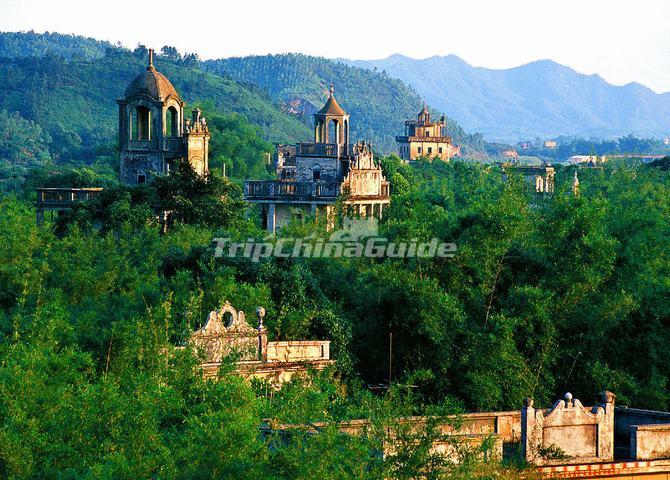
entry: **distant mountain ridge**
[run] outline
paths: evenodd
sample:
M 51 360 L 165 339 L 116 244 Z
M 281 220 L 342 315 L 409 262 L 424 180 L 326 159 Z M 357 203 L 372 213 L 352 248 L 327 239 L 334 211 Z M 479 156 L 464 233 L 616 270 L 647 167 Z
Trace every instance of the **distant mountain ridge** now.
M 439 56 L 418 60 L 396 54 L 381 60 L 341 60 L 347 64 L 384 72 L 409 84 L 431 105 L 453 118 L 468 131 L 480 132 L 489 140 L 512 142 L 524 139 L 554 137 L 561 135 L 572 135 L 588 137 L 612 137 L 630 134 L 659 137 L 670 134 L 670 93 L 658 94 L 638 83 L 616 86 L 610 84 L 598 75 L 585 75 L 550 60 L 541 60 L 510 69 L 496 70 L 472 66 L 455 55 Z

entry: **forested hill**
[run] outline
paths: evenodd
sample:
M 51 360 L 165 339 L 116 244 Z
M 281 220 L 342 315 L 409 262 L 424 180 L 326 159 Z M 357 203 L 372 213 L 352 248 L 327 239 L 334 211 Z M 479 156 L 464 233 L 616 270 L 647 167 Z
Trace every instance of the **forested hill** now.
M 27 57 L 34 56 L 39 57 L 47 55 L 59 55 L 68 59 L 79 58 L 89 59 L 102 57 L 108 48 L 113 47 L 110 43 L 92 38 L 68 34 L 52 33 L 48 32 L 40 33 L 30 32 L 0 32 L 0 57 Z
M 146 50 L 140 49 L 134 53 L 124 49 L 109 47 L 101 58 L 68 60 L 61 55 L 0 58 L 0 112 L 18 112 L 20 116 L 39 125 L 52 137 L 51 148 L 54 158 L 71 158 L 77 155 L 87 157 L 99 146 L 116 144 L 118 108 L 114 100 L 122 97 L 127 85 L 146 67 Z M 260 128 L 264 138 L 270 141 L 292 141 L 306 137 L 310 130 L 295 116 L 282 111 L 265 93 L 254 87 L 242 85 L 236 81 L 206 72 L 200 68 L 197 59 L 170 58 L 162 54 L 156 58 L 156 67 L 169 78 L 189 107 L 197 103 L 210 105 L 211 109 L 223 114 L 238 113 Z
M 351 115 L 351 127 L 352 139 L 368 139 L 382 152 L 396 151 L 395 136 L 404 132 L 404 120 L 416 117 L 423 100 L 406 84 L 386 74 L 350 66 L 337 61 L 297 54 L 283 54 L 223 59 L 204 62 L 205 68 L 212 72 L 229 76 L 240 81 L 247 82 L 267 90 L 275 101 L 283 103 L 285 110 L 304 115 L 306 123 L 310 114 L 322 107 L 327 97 L 329 86 L 333 82 L 338 103 Z M 448 130 L 458 144 L 464 145 L 467 154 L 473 150 L 482 151 L 484 147 L 481 135 L 467 135 L 455 121 L 448 120 Z

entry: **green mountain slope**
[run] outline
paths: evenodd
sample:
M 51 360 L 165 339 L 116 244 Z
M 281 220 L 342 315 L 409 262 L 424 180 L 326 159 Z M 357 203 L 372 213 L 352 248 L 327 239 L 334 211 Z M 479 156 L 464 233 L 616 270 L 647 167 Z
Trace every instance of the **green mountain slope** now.
M 274 101 L 282 102 L 285 110 L 302 115 L 306 123 L 312 121 L 309 117 L 314 111 L 320 109 L 326 100 L 330 83 L 334 83 L 337 100 L 351 116 L 351 127 L 352 139 L 368 139 L 382 152 L 396 151 L 395 136 L 403 133 L 405 119 L 415 117 L 421 108 L 422 100 L 413 90 L 404 83 L 385 74 L 354 67 L 336 61 L 298 54 L 284 54 L 223 59 L 203 62 L 207 70 L 267 89 Z M 482 138 L 478 135 L 467 135 L 454 121 L 449 121 L 448 129 L 459 144 L 465 144 L 476 150 L 483 150 Z
M 53 137 L 54 154 L 90 156 L 98 146 L 116 143 L 118 108 L 114 101 L 121 97 L 130 81 L 145 68 L 146 59 L 135 56 L 126 50 L 111 48 L 101 58 L 90 60 L 67 60 L 61 56 L 48 55 L 43 57 L 0 58 L 0 110 L 19 112 L 21 116 L 42 126 Z M 206 103 L 219 112 L 241 114 L 261 129 L 264 138 L 271 141 L 290 141 L 306 137 L 310 131 L 297 117 L 283 111 L 265 94 L 257 89 L 246 87 L 235 81 L 203 71 L 198 65 L 192 65 L 158 56 L 155 67 L 169 78 L 189 107 L 197 102 Z

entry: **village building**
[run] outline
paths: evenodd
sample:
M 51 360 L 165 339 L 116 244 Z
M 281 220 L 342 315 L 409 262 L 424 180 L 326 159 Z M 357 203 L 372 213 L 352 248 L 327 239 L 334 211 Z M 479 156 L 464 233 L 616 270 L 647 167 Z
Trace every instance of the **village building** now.
M 401 159 L 408 161 L 416 160 L 423 157 L 431 159 L 437 158 L 444 161 L 448 161 L 454 156 L 460 153 L 460 149 L 452 144 L 452 138 L 445 133 L 445 118 L 441 117 L 439 121 L 431 121 L 430 114 L 425 104 L 418 116 L 416 120 L 409 120 L 405 121 L 405 128 L 404 135 L 395 137 L 398 144 L 398 153 Z
M 334 95 L 334 89 L 331 84 L 330 95 L 323 108 L 313 115 L 314 141 L 291 145 L 278 145 L 275 157 L 276 180 L 260 181 L 249 180 L 244 183 L 244 195 L 248 202 L 261 205 L 264 226 L 271 234 L 292 220 L 300 220 L 310 216 L 323 216 L 329 220 L 333 218 L 336 203 L 341 197 L 343 207 L 350 213 L 368 217 L 382 218 L 384 208 L 390 203 L 389 184 L 384 177 L 381 167 L 375 159 L 370 145 L 365 142 L 350 143 L 350 117 L 338 103 Z
M 203 174 L 208 171 L 209 141 L 210 136 L 206 121 L 198 109 L 193 110 L 191 119 L 185 118 L 184 112 L 185 105 L 174 87 L 166 77 L 155 69 L 153 62 L 153 50 L 149 50 L 149 62 L 144 72 L 140 73 L 128 86 L 122 99 L 118 99 L 120 168 L 120 179 L 123 184 L 132 185 L 147 183 L 155 176 L 168 174 L 181 161 L 187 161 L 196 173 Z

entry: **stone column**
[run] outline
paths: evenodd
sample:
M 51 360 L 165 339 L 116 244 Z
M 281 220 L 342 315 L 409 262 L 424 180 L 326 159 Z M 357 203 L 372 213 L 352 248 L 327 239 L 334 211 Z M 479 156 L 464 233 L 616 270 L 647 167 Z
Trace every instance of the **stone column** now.
M 603 391 L 598 394 L 598 407 L 603 408 L 605 412 L 605 417 L 598 429 L 599 436 L 598 441 L 598 449 L 597 456 L 604 461 L 612 461 L 614 457 L 614 412 L 616 395 L 608 391 Z
M 533 398 L 526 398 L 524 401 L 524 405 L 521 411 L 521 451 L 523 459 L 531 463 L 535 460 L 537 454 L 538 442 L 535 434 L 537 427 L 536 411 L 533 407 Z
M 270 203 L 266 206 L 268 207 L 267 214 L 267 225 L 266 225 L 268 232 L 274 234 L 276 230 L 276 222 L 275 203 Z
M 312 217 L 316 217 L 317 211 L 317 204 L 315 203 L 311 203 L 310 207 L 311 209 L 311 215 Z

